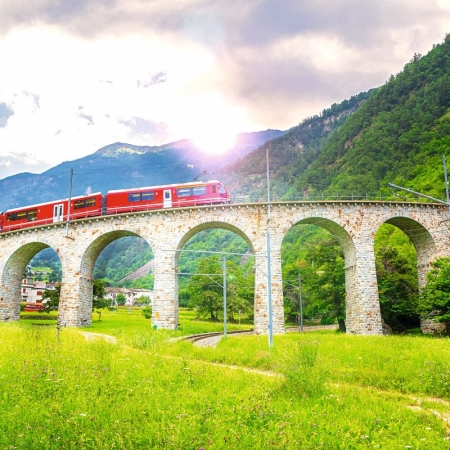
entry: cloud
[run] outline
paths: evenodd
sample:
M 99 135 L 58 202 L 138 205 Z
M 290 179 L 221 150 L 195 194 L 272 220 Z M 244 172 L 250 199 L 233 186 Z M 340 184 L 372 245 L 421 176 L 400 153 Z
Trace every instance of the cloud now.
M 254 131 L 270 128 L 287 129 L 336 102 L 384 83 L 391 74 L 397 74 L 415 53 L 427 53 L 435 43 L 442 41 L 450 23 L 450 4 L 445 0 L 380 0 L 373 2 L 358 0 L 315 0 L 262 0 L 246 2 L 235 0 L 181 0 L 174 2 L 159 0 L 86 0 L 59 2 L 51 0 L 30 0 L 26 2 L 0 2 L 0 56 L 4 69 L 0 74 L 0 167 L 18 171 L 18 156 L 24 160 L 24 167 L 39 167 L 25 161 L 26 155 L 35 154 L 43 167 L 87 155 L 108 144 L 119 141 L 137 145 L 158 145 L 184 138 L 200 138 L 205 129 L 228 133 Z
M 53 166 L 38 159 L 37 155 L 30 153 L 22 152 L 20 153 L 9 153 L 4 156 L 0 156 L 0 178 L 3 178 L 15 173 L 27 172 L 36 173 L 40 173 Z
M 161 142 L 167 142 L 166 140 L 170 137 L 167 128 L 167 124 L 163 123 L 158 123 L 139 117 L 133 117 L 126 119 L 119 119 L 118 122 L 128 127 L 130 134 L 140 136 L 144 139 L 147 137 L 148 141 L 155 140 Z
M 79 106 L 78 109 L 78 117 L 84 119 L 88 122 L 88 125 L 94 125 L 94 121 L 92 115 L 87 114 L 83 112 L 84 107 L 83 106 Z M 61 130 L 58 130 L 58 134 L 59 134 Z
M 149 74 L 149 75 L 146 79 L 142 79 L 137 81 L 137 86 L 140 87 L 147 88 L 152 86 L 153 85 L 166 82 L 167 80 L 167 76 L 166 72 L 162 71 L 160 71 L 153 74 Z
M 4 128 L 6 125 L 10 116 L 11 116 L 15 113 L 14 112 L 7 104 L 0 102 L 0 128 Z

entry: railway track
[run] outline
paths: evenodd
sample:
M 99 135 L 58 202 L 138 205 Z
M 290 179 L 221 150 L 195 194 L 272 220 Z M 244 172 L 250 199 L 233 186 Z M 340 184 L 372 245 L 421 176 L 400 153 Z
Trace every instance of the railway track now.
M 182 338 L 181 340 L 189 341 L 198 346 L 208 346 L 215 347 L 215 346 L 223 336 L 223 332 L 209 332 L 211 333 L 206 333 L 187 336 Z M 338 325 L 314 326 L 303 326 L 303 332 L 309 332 L 323 330 L 331 330 L 338 329 Z M 252 329 L 248 330 L 242 330 L 228 331 L 227 336 L 231 335 L 248 334 L 253 334 L 253 330 Z M 300 329 L 297 327 L 286 327 L 286 333 L 301 333 Z
M 224 336 L 223 332 L 209 332 L 211 333 L 206 333 L 187 336 L 182 339 L 193 343 L 200 346 L 215 346 L 220 339 Z M 253 334 L 253 330 L 251 329 L 249 330 L 242 330 L 228 331 L 226 335 L 249 334 Z

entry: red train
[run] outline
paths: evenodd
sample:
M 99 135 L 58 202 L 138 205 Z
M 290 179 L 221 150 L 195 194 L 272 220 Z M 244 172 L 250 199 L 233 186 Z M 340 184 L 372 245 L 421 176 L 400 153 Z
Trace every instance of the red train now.
M 70 198 L 70 210 L 68 210 L 68 199 L 64 199 L 30 206 L 11 209 L 0 214 L 0 231 L 10 231 L 23 228 L 67 221 L 69 212 L 69 219 L 74 220 L 94 216 L 116 214 L 157 209 L 186 207 L 202 205 L 230 203 L 230 197 L 224 185 L 217 180 L 205 182 L 198 182 L 108 191 L 106 194 L 98 193 Z

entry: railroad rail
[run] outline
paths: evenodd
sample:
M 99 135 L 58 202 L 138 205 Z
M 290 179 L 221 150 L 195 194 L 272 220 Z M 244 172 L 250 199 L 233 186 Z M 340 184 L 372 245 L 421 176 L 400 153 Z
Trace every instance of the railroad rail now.
M 180 340 L 188 341 L 200 346 L 215 346 L 220 339 L 220 338 L 224 336 L 223 332 L 208 332 L 210 333 L 205 333 L 186 336 L 181 338 Z M 331 325 L 327 325 L 303 326 L 303 332 L 308 332 L 324 330 L 338 330 L 338 324 Z M 240 330 L 228 331 L 227 335 L 249 334 L 253 334 L 253 329 L 248 330 Z M 291 333 L 296 332 L 301 333 L 302 331 L 297 327 L 287 327 L 286 330 L 287 333 Z M 205 343 L 208 341 L 209 339 L 209 343 Z
M 220 338 L 224 336 L 224 332 L 211 332 L 209 333 L 205 333 L 187 336 L 182 338 L 182 340 L 188 341 L 194 343 L 198 343 L 204 340 L 217 338 L 216 344 L 219 339 Z M 253 334 L 253 329 L 249 329 L 251 330 L 239 330 L 227 331 L 226 335 L 247 334 Z

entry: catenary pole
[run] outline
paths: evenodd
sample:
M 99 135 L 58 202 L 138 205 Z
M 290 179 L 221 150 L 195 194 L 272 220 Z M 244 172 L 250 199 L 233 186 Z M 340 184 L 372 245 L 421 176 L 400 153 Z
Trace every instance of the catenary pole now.
M 300 323 L 300 331 L 303 331 L 303 314 L 302 295 L 302 282 L 301 273 L 299 276 L 299 305 Z
M 224 329 L 224 337 L 226 337 L 227 333 L 227 292 L 226 294 L 227 286 L 226 282 L 227 284 L 226 275 L 227 277 L 226 268 L 226 258 L 227 257 L 223 256 L 223 313 L 224 319 L 223 317 Z
M 70 174 L 69 193 L 68 201 L 67 214 L 66 228 L 65 232 L 65 236 L 68 237 L 69 233 L 70 213 L 70 208 L 72 192 L 73 174 L 73 170 L 71 167 Z
M 269 347 L 273 347 L 273 325 L 272 302 L 271 272 L 271 261 L 270 238 L 270 213 L 271 215 L 270 206 L 270 182 L 269 159 L 269 151 L 267 146 L 266 151 L 266 157 L 267 179 L 267 230 L 266 237 L 267 259 L 267 280 L 268 302 L 268 339 Z

